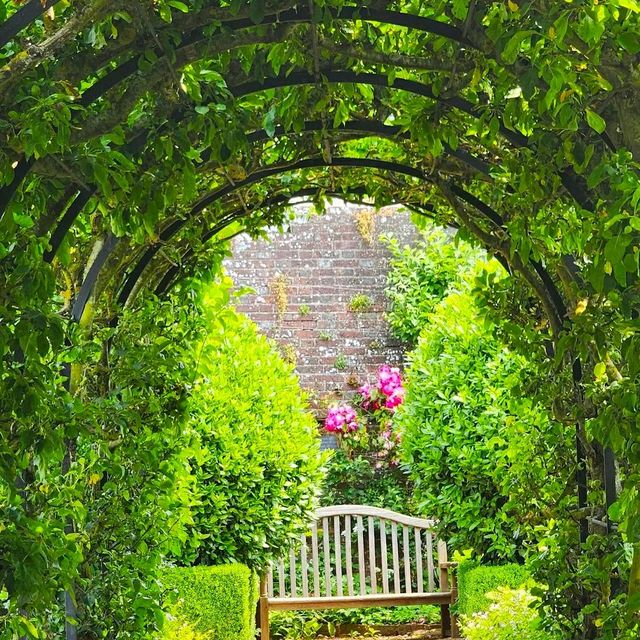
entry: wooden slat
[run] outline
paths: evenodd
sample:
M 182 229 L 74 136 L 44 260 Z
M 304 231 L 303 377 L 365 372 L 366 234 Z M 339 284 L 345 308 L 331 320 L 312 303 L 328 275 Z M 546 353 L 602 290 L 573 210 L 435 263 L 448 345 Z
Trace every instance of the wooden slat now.
M 325 573 L 325 596 L 332 596 L 331 578 L 332 576 L 330 546 L 329 525 L 329 518 L 323 518 L 323 549 Z
M 373 516 L 368 516 L 368 531 L 369 553 L 369 560 L 370 578 L 371 590 L 373 594 L 377 593 L 376 559 L 375 536 L 375 528 Z
M 409 530 L 407 526 L 403 524 L 403 546 L 404 564 L 405 586 L 405 593 L 412 594 L 411 579 L 410 552 L 409 543 Z
M 364 533 L 363 520 L 362 516 L 357 516 L 357 536 L 358 556 L 359 570 L 360 592 L 361 596 L 366 594 L 365 556 L 364 558 Z
M 274 597 L 274 590 L 273 569 L 273 565 L 270 563 L 267 578 L 267 593 L 268 597 Z
M 313 583 L 313 590 L 314 596 L 319 597 L 320 595 L 320 568 L 318 554 L 318 547 L 317 524 L 318 523 L 314 522 L 311 529 L 312 534 L 311 538 L 312 542 L 312 557 Z
M 438 552 L 438 561 L 440 577 L 440 591 L 449 591 L 448 569 L 447 567 L 448 557 L 448 553 L 446 544 L 443 540 L 438 540 L 437 550 Z
M 345 561 L 346 565 L 347 587 L 348 595 L 353 597 L 354 593 L 353 571 L 352 562 L 351 516 L 347 515 L 345 517 Z
M 419 527 L 425 529 L 432 529 L 434 525 L 434 521 L 410 516 L 389 510 L 363 505 L 338 505 L 330 507 L 325 507 L 321 508 L 316 511 L 316 519 L 320 519 L 337 515 L 366 516 L 372 516 L 375 518 L 382 518 L 412 527 Z
M 342 573 L 342 557 L 341 548 L 342 544 L 341 537 L 341 531 L 340 516 L 334 516 L 334 543 L 335 547 L 334 551 L 335 555 L 336 575 L 337 587 L 337 594 L 339 597 L 343 596 Z
M 416 553 L 416 564 L 417 586 L 417 593 L 424 593 L 423 561 L 422 558 L 422 548 L 421 529 L 417 528 L 414 528 L 414 534 Z
M 451 604 L 451 592 L 439 592 L 427 594 L 382 594 L 350 597 L 346 596 L 341 597 L 300 598 L 269 599 L 269 609 L 274 610 L 310 610 L 356 608 L 379 606 L 395 606 L 425 604 Z
M 307 550 L 307 537 L 304 533 L 301 538 L 301 562 L 302 584 L 302 593 L 303 597 L 309 597 L 308 565 Z
M 426 536 L 427 564 L 428 578 L 428 588 L 429 592 L 433 592 L 435 588 L 434 579 L 435 572 L 434 567 L 433 542 L 433 535 L 431 531 L 427 529 Z
M 286 595 L 285 578 L 284 559 L 280 558 L 278 565 L 279 583 L 279 597 L 285 597 Z
M 296 560 L 296 556 L 293 544 L 290 549 L 290 582 L 291 594 L 294 599 L 297 595 L 297 585 Z
M 387 550 L 386 527 L 386 522 L 382 518 L 380 521 L 380 541 L 381 563 L 382 577 L 381 575 L 383 593 L 388 594 L 389 592 L 389 580 L 388 567 Z
M 394 583 L 394 593 L 398 594 L 401 593 L 400 576 L 400 569 L 398 545 L 398 527 L 396 522 L 392 522 L 392 551 L 393 561 Z

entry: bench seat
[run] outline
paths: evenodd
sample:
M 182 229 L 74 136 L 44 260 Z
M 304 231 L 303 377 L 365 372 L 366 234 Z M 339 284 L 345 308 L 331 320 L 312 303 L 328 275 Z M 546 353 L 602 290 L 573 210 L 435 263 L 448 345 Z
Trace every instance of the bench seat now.
M 307 610 L 334 609 L 422 605 L 430 604 L 437 605 L 447 605 L 451 603 L 452 595 L 450 591 L 445 592 L 404 594 L 373 594 L 353 596 L 347 596 L 284 598 L 268 598 L 269 608 L 274 611 L 291 610 Z

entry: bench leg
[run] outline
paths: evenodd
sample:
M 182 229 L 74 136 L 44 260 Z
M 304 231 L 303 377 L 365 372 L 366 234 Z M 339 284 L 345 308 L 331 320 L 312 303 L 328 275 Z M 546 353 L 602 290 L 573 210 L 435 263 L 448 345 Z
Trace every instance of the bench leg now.
M 268 601 L 268 597 L 266 585 L 266 580 L 262 578 L 260 585 L 259 615 L 260 623 L 260 640 L 270 640 L 269 604 Z
M 450 606 L 446 604 L 441 606 L 441 634 L 442 638 L 447 638 L 451 637 L 452 627 L 452 623 L 450 611 Z
M 451 637 L 455 639 L 460 638 L 460 633 L 457 616 L 453 615 L 451 615 Z

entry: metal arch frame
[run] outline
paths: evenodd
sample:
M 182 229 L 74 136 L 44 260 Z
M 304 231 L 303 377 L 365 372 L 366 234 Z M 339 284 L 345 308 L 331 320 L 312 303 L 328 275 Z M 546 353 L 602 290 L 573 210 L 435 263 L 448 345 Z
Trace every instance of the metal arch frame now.
M 234 97 L 239 97 L 271 88 L 290 86 L 299 86 L 316 83 L 312 75 L 305 72 L 288 76 L 283 75 L 268 80 L 268 84 L 248 83 L 235 87 Z M 354 82 L 362 84 L 371 84 L 388 87 L 387 77 L 381 74 L 366 74 L 350 72 L 332 72 L 335 83 Z M 444 101 L 433 94 L 429 85 L 415 81 L 402 79 L 396 79 L 391 87 L 435 100 Z M 578 177 L 570 173 L 565 172 L 560 174 L 560 178 L 564 187 L 579 205 L 588 209 L 592 208 L 587 195 L 574 183 Z M 65 215 L 61 224 L 67 225 L 63 232 L 57 233 L 56 236 L 60 242 L 82 209 L 76 209 L 72 203 L 67 211 L 70 215 Z M 466 100 L 456 98 L 445 102 L 456 108 L 459 108 L 473 117 L 477 117 L 473 110 L 477 109 Z M 505 136 L 515 147 L 527 145 L 518 143 L 520 137 L 511 132 L 501 124 L 501 130 L 505 131 Z M 137 139 L 126 145 L 125 149 L 144 144 L 144 140 Z M 186 115 L 184 110 L 180 110 L 173 116 L 172 121 L 178 121 Z M 87 198 L 86 191 L 78 194 L 77 198 Z M 2 200 L 2 190 L 0 190 L 0 203 Z M 70 214 L 76 210 L 75 217 Z M 371 82 L 362 81 L 370 78 Z M 49 252 L 47 257 L 54 257 Z
M 387 76 L 380 74 L 367 74 L 352 72 L 332 72 L 333 83 L 355 82 L 395 88 L 451 105 L 464 111 L 473 117 L 478 117 L 474 112 L 475 107 L 467 101 L 462 99 L 453 99 L 445 101 L 435 95 L 428 84 L 397 78 L 392 85 L 388 84 Z M 237 98 L 264 90 L 278 87 L 291 86 L 301 86 L 315 83 L 314 76 L 305 72 L 287 76 L 283 75 L 269 80 L 269 86 L 256 83 L 247 83 L 234 88 L 233 95 Z M 76 209 L 72 203 L 68 210 L 69 215 L 65 215 L 61 224 L 66 225 L 64 232 L 54 233 L 60 242 L 82 209 Z M 125 146 L 125 151 L 130 151 L 132 147 L 141 147 L 147 139 L 146 132 Z M 520 137 L 516 136 L 501 124 L 501 133 L 516 146 L 525 146 L 518 144 Z M 178 109 L 171 117 L 172 122 L 181 121 L 187 114 L 184 109 Z M 77 198 L 87 200 L 86 191 L 78 194 Z M 2 203 L 3 189 L 0 189 L 0 203 Z M 6 190 L 14 186 L 15 180 L 10 187 L 5 187 Z M 48 258 L 54 257 L 48 252 Z M 18 181 L 14 190 L 20 185 Z M 2 210 L 0 210 L 0 220 L 2 217 Z M 76 211 L 75 217 L 71 214 Z
M 51 248 L 44 253 L 44 261 L 51 262 L 55 256 L 66 235 L 85 206 L 96 191 L 97 187 L 91 190 L 80 189 L 68 206 L 66 202 L 60 206 L 60 211 L 65 210 L 64 214 L 51 234 L 49 243 Z M 332 132 L 353 131 L 387 137 L 397 136 L 407 140 L 410 136 L 408 132 L 402 132 L 398 125 L 386 125 L 376 120 L 353 120 L 331 129 Z M 461 149 L 454 150 L 447 147 L 446 153 L 456 158 L 474 170 L 483 175 L 490 178 L 490 165 L 481 159 Z M 323 123 L 318 120 L 305 122 L 301 132 L 288 131 L 281 125 L 276 125 L 274 136 L 286 136 L 323 130 Z M 271 138 L 263 128 L 252 132 L 247 135 L 247 142 L 252 143 L 265 141 Z M 205 151 L 203 163 L 208 160 L 208 155 Z M 58 218 L 59 213 L 53 217 Z
M 307 187 L 288 194 L 281 194 L 267 198 L 250 210 L 250 213 L 256 213 L 263 209 L 273 206 L 290 203 L 291 200 L 298 198 L 309 198 L 318 193 L 318 187 Z M 168 269 L 154 288 L 155 295 L 161 296 L 166 293 L 175 283 L 174 277 L 186 266 L 185 261 L 189 260 L 195 253 L 194 248 L 190 247 L 182 254 L 181 264 L 173 265 Z M 200 242 L 204 244 L 210 240 L 227 226 L 247 213 L 244 208 L 239 207 L 227 213 L 225 219 L 220 221 L 212 228 L 207 230 L 200 238 Z M 366 190 L 362 189 L 351 189 L 345 192 L 323 192 L 325 195 L 345 199 L 345 196 L 366 196 Z
M 377 21 L 403 26 L 437 34 L 464 44 L 469 44 L 465 41 L 455 39 L 453 30 L 449 33 L 439 32 L 446 23 L 442 23 L 418 16 L 397 12 L 382 10 L 367 10 L 368 14 L 377 16 Z M 409 91 L 419 85 L 429 93 L 419 92 L 419 95 L 423 95 L 460 109 L 475 117 L 475 112 L 479 108 L 458 96 L 443 100 L 434 94 L 426 84 L 400 78 L 394 80 L 393 86 Z M 2 219 L 8 204 L 33 165 L 33 159 L 23 159 L 16 166 L 16 176 L 11 184 L 0 189 L 0 219 Z M 571 170 L 567 170 L 560 174 L 563 185 L 583 208 L 592 209 L 593 205 L 580 184 L 580 178 Z M 521 134 L 508 130 L 501 121 L 500 131 L 514 146 L 527 146 L 527 138 Z M 101 85 L 102 89 L 90 95 L 92 99 L 82 104 L 89 104 L 118 82 L 108 85 Z M 368 74 L 374 76 L 379 76 L 378 81 L 371 83 L 389 87 L 387 78 L 381 74 Z M 351 19 L 363 19 L 357 14 L 363 11 L 356 7 L 349 9 Z M 257 26 L 245 20 L 235 20 L 236 28 L 243 26 Z M 362 76 L 351 71 L 332 71 L 324 74 L 338 74 Z M 281 14 L 272 14 L 269 19 L 278 20 Z M 298 12 L 294 12 L 296 20 L 303 21 Z M 342 82 L 360 82 L 352 79 Z M 178 113 L 178 120 L 185 116 Z M 385 22 L 384 17 L 393 18 Z M 276 79 L 267 79 L 267 82 L 272 82 Z M 316 79 L 312 78 L 310 83 L 314 83 Z M 289 86 L 277 84 L 272 86 Z M 85 94 L 95 86 L 94 84 Z
M 396 11 L 345 5 L 332 16 L 335 21 L 354 21 L 358 20 L 398 26 L 439 36 L 477 50 L 475 46 L 465 37 L 460 29 L 452 25 L 421 16 Z M 308 8 L 295 8 L 268 15 L 257 25 L 247 18 L 225 20 L 221 22 L 224 27 L 233 31 L 277 24 L 305 23 L 311 21 L 311 15 Z M 109 72 L 83 93 L 80 103 L 84 105 L 89 104 L 138 70 L 138 60 L 140 53 L 136 55 Z M 199 42 L 206 38 L 202 26 L 181 34 L 182 38 L 176 51 Z M 164 51 L 157 49 L 153 52 L 160 57 L 164 56 Z
M 542 263 L 537 260 L 530 260 L 531 264 L 546 288 L 551 298 L 560 319 L 564 320 L 569 317 L 566 305 L 555 283 Z M 499 228 L 504 226 L 504 221 L 498 213 L 474 195 L 452 182 L 450 186 L 453 193 L 459 199 L 473 207 Z M 206 232 L 201 238 L 201 242 L 205 243 L 221 230 L 217 226 Z M 289 200 L 300 195 L 304 196 L 317 192 L 317 189 L 308 189 L 289 196 L 284 200 Z M 244 208 L 238 208 L 227 214 L 231 221 L 237 219 L 235 215 L 245 213 Z M 265 201 L 255 208 L 252 212 L 280 202 Z M 494 254 L 507 271 L 511 271 L 507 261 L 501 256 Z M 187 259 L 194 253 L 191 249 L 183 254 L 183 259 Z M 424 210 L 434 213 L 433 207 L 429 205 L 422 205 Z M 169 270 L 177 273 L 181 267 L 172 266 Z M 402 203 L 411 208 L 416 206 L 410 203 Z M 309 194 L 301 193 L 309 190 Z M 421 215 L 427 215 L 423 210 Z M 225 222 L 223 227 L 230 223 Z M 339 193 L 333 195 L 340 197 Z M 488 247 L 488 252 L 493 253 Z
M 342 7 L 337 19 L 366 20 L 401 26 L 440 36 L 461 44 L 472 45 L 464 38 L 459 28 L 424 17 L 395 11 L 361 8 L 357 6 Z M 81 105 L 86 106 L 92 103 L 124 79 L 136 72 L 139 55 L 127 61 L 107 74 L 86 90 L 79 101 Z M 307 22 L 311 19 L 309 10 L 301 9 L 268 14 L 258 26 L 248 19 L 230 19 L 221 23 L 226 27 L 235 30 L 277 23 L 281 21 L 294 22 Z M 46 0 L 46 7 L 39 0 L 32 1 L 13 16 L 0 27 L 7 27 L 8 41 L 22 29 L 32 22 L 47 8 L 55 4 L 55 0 Z M 22 158 L 16 168 L 16 177 L 12 183 L 0 189 L 0 221 L 3 217 L 7 205 L 14 195 L 33 165 L 33 159 Z M 189 32 L 176 50 L 197 42 L 205 37 L 200 27 Z M 161 57 L 164 51 L 155 51 Z M 22 20 L 17 19 L 19 13 Z
M 191 219 L 206 207 L 214 202 L 240 188 L 279 174 L 306 168 L 318 168 L 331 166 L 388 170 L 415 178 L 424 182 L 427 178 L 423 172 L 407 165 L 375 159 L 349 158 L 335 158 L 329 163 L 323 158 L 310 158 L 282 167 L 264 169 L 255 173 L 233 186 L 227 186 L 217 190 L 197 201 L 190 211 L 188 219 Z M 147 249 L 126 277 L 118 295 L 117 302 L 121 307 L 127 303 L 132 292 L 137 285 L 145 269 L 158 252 L 161 245 L 157 244 Z M 500 215 L 471 194 L 458 187 L 456 196 L 477 210 L 494 224 L 503 224 Z M 543 281 L 545 288 L 550 287 L 549 293 L 552 297 L 554 306 L 561 321 L 567 318 L 566 307 L 561 295 L 550 276 L 546 275 Z M 187 219 L 179 219 L 172 223 L 161 232 L 160 237 L 161 242 L 168 242 L 187 223 Z M 537 273 L 546 272 L 542 264 L 536 261 L 530 261 Z
M 0 47 L 3 47 L 21 31 L 32 23 L 41 15 L 59 0 L 32 0 L 25 5 L 4 22 L 0 26 Z

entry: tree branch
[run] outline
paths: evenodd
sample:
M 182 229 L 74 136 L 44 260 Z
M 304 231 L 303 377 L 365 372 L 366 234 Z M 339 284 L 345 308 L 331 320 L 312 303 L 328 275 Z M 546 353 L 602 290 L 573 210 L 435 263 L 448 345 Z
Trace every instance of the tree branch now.
M 122 0 L 95 0 L 94 2 L 78 3 L 78 8 L 75 14 L 57 31 L 41 43 L 29 45 L 27 49 L 27 55 L 16 54 L 6 65 L 0 69 L 0 99 L 3 103 L 8 98 L 13 98 L 15 88 L 27 73 L 36 68 L 45 60 L 54 58 L 66 45 L 82 31 L 92 24 L 122 9 L 124 5 Z

